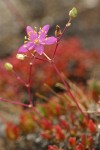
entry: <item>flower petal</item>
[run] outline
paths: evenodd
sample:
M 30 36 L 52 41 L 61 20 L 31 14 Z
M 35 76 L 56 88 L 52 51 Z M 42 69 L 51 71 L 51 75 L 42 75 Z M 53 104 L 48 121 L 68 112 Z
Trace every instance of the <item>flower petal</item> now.
M 39 32 L 39 39 L 44 39 L 46 36 L 50 27 L 49 25 L 45 25 Z
M 43 41 L 46 45 L 50 45 L 55 43 L 56 41 L 57 43 L 57 38 L 56 38 L 52 36 L 52 37 L 45 38 L 44 42 L 43 40 L 42 43 Z
M 23 45 L 19 48 L 18 53 L 24 53 L 28 51 L 25 47 L 25 44 Z
M 27 34 L 30 40 L 30 41 L 34 41 L 38 36 L 37 32 L 34 30 L 29 26 L 27 26 L 26 29 Z
M 34 49 L 37 51 L 38 54 L 42 55 L 42 54 L 44 50 L 44 46 L 41 44 L 37 45 L 36 44 Z
M 28 42 L 28 43 L 23 45 L 19 48 L 18 53 L 24 53 L 28 51 L 28 50 L 32 50 L 34 47 L 34 43 L 32 42 Z

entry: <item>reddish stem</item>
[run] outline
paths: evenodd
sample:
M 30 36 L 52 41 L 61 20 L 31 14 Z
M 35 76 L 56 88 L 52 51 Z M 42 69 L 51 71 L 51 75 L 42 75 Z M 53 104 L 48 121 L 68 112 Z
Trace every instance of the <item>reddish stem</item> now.
M 24 80 L 17 74 L 15 70 L 12 70 L 17 80 L 25 86 L 26 86 L 26 84 Z
M 27 56 L 27 58 L 32 59 L 35 57 L 35 59 L 44 61 L 48 62 L 48 60 L 43 58 L 41 58 L 34 56 L 31 57 Z
M 67 24 L 69 24 L 71 20 L 70 18 L 69 20 L 64 29 L 60 37 L 58 37 L 57 41 L 54 52 L 52 58 L 53 59 L 54 59 L 58 46 L 61 39 L 69 26 Z
M 44 61 L 48 62 L 48 60 L 43 58 L 35 57 L 35 59 Z
M 87 117 L 81 108 L 77 100 L 74 96 L 69 87 L 69 84 L 65 81 L 61 75 L 60 71 L 59 71 L 54 62 L 53 61 L 52 65 L 56 72 L 60 78 L 66 89 L 68 93 L 76 105 L 79 110 L 86 119 L 87 121 Z
M 15 101 L 8 100 L 3 98 L 0 98 L 0 101 L 5 102 L 6 102 L 17 105 L 23 107 L 32 108 L 32 109 L 39 117 L 44 118 L 40 113 L 35 107 L 31 105 L 25 104 Z
M 58 40 L 57 41 L 54 52 L 52 58 L 53 59 L 54 59 L 58 46 L 59 45 Z
M 29 71 L 29 76 L 28 83 L 26 85 L 28 92 L 29 99 L 30 105 L 34 105 L 32 103 L 31 90 L 31 81 L 32 69 L 33 62 L 30 62 L 29 66 L 30 64 Z
M 29 105 L 25 104 L 15 101 L 9 100 L 2 98 L 0 98 L 0 101 L 7 102 L 17 105 L 27 107 L 29 107 Z

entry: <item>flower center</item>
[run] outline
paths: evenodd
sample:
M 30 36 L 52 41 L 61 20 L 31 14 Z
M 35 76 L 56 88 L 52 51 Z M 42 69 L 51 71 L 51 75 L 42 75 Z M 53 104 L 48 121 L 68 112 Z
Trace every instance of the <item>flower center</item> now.
M 39 44 L 39 40 L 37 38 L 34 42 L 34 44 Z

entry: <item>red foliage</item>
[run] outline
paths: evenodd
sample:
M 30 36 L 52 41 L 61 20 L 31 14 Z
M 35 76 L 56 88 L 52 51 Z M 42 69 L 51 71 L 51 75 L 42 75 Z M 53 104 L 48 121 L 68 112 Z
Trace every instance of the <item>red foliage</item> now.
M 41 128 L 43 128 L 45 130 L 51 130 L 52 128 L 52 123 L 46 119 L 44 118 L 41 120 L 40 121 Z
M 74 137 L 70 137 L 69 140 L 69 142 L 72 147 L 76 145 L 76 138 Z
M 55 145 L 49 145 L 48 148 L 48 150 L 62 150 L 64 149 L 60 149 Z
M 13 140 L 19 139 L 18 138 L 20 134 L 20 128 L 16 125 L 11 122 L 8 122 L 6 125 L 6 134 L 8 138 L 8 139 Z
M 50 131 L 42 131 L 41 134 L 41 136 L 45 139 L 49 140 L 51 137 L 51 136 L 49 132 Z
M 56 140 L 61 141 L 65 139 L 65 137 L 66 137 L 64 132 L 60 126 L 61 125 L 55 125 L 53 131 L 54 129 L 55 138 Z
M 97 129 L 96 126 L 96 124 L 91 120 L 90 119 L 87 126 L 90 131 L 90 132 L 95 133 Z
M 75 150 L 85 150 L 85 146 L 81 143 L 79 143 L 76 148 Z
M 35 129 L 35 122 L 34 122 L 32 117 L 31 114 L 27 113 L 23 113 L 25 114 L 21 114 L 20 117 L 19 125 L 20 127 L 23 132 L 28 134 L 29 133 L 33 132 Z
M 82 47 L 80 43 L 76 38 L 71 38 L 73 39 L 68 39 L 64 41 L 63 41 L 59 44 L 57 52 L 55 58 L 56 64 L 58 67 L 60 71 L 64 73 L 65 77 L 73 78 L 75 77 L 83 79 L 86 79 L 88 75 L 88 70 L 91 70 L 94 64 L 99 62 L 100 55 L 95 51 L 85 51 Z M 13 55 L 5 59 L 1 62 L 0 63 L 0 88 L 0 92 L 2 97 L 15 100 L 16 99 L 27 99 L 27 97 L 25 95 L 25 90 L 26 90 L 22 84 L 17 82 L 15 76 L 14 77 L 10 71 L 10 73 L 4 70 L 3 66 L 3 62 L 7 62 L 5 61 L 12 63 L 14 67 L 14 69 L 26 82 L 28 79 L 29 65 L 29 61 L 31 61 L 27 58 L 23 61 L 17 60 L 15 57 L 15 52 Z M 43 88 L 43 83 L 47 83 L 50 86 L 54 86 L 54 85 L 59 79 L 57 75 L 54 71 L 52 67 L 47 63 L 36 59 L 32 70 L 32 79 L 31 83 L 32 89 L 35 93 L 38 89 L 38 92 L 42 91 L 47 92 L 47 88 Z M 51 57 L 53 53 L 54 47 L 55 45 L 49 47 L 48 48 L 47 46 L 45 52 Z M 60 108 L 55 108 L 58 109 Z
M 65 130 L 70 131 L 70 127 L 67 121 L 62 119 L 61 120 L 60 124 L 62 128 L 67 129 Z

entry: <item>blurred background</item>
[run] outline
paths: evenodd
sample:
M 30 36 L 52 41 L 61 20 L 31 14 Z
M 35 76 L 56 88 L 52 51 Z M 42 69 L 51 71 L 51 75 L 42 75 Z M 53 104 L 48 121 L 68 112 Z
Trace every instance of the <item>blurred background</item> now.
M 51 25 L 49 32 L 50 35 L 54 35 L 56 25 L 58 25 L 63 29 L 69 18 L 68 14 L 70 10 L 74 7 L 76 7 L 78 11 L 78 17 L 72 20 L 72 24 L 63 37 L 65 39 L 59 45 L 56 57 L 56 63 L 64 78 L 68 77 L 72 81 L 73 81 L 86 92 L 88 93 L 87 86 L 93 87 L 91 94 L 96 102 L 99 98 L 100 94 L 100 82 L 98 82 L 100 79 L 100 17 L 100 0 L 0 0 L 0 97 L 5 98 L 9 100 L 19 100 L 23 103 L 27 103 L 28 97 L 27 91 L 24 85 L 18 84 L 16 79 L 11 72 L 7 72 L 4 68 L 4 62 L 11 62 L 14 66 L 15 71 L 22 77 L 26 80 L 28 76 L 29 66 L 27 61 L 20 61 L 15 58 L 16 53 L 18 49 L 23 43 L 25 34 L 26 34 L 25 29 L 27 25 L 32 26 L 34 29 L 35 26 L 40 27 L 44 26 L 46 23 Z M 45 86 L 44 88 L 44 82 L 52 89 L 56 92 L 63 92 L 55 87 L 55 83 L 59 82 L 59 79 L 52 68 L 48 67 L 48 64 L 39 62 L 35 63 L 32 71 L 32 87 L 31 89 L 33 102 L 40 101 L 42 95 L 49 97 L 52 97 L 53 94 L 50 95 L 50 90 Z M 0 111 L 3 115 L 6 120 L 10 120 L 16 122 L 18 116 L 20 112 L 16 106 L 4 103 L 5 102 L 0 102 Z M 5 132 L 3 123 L 1 118 L 0 125 L 0 150 L 3 145 L 7 146 L 6 140 L 2 138 Z M 49 48 L 54 49 L 54 45 L 46 48 L 48 53 L 51 56 L 52 51 Z M 97 81 L 94 85 L 94 78 Z M 8 148 L 4 148 L 6 149 L 1 150 L 8 150 Z
M 56 24 L 61 25 L 59 26 L 64 27 L 65 24 L 68 20 L 68 13 L 71 8 L 75 6 L 78 10 L 78 16 L 73 22 L 71 27 L 66 34 L 65 37 L 75 36 L 79 37 L 83 44 L 85 48 L 89 49 L 94 48 L 99 50 L 100 48 L 100 43 L 99 45 L 100 37 L 100 7 L 100 0 L 0 0 L 0 58 L 4 57 L 8 55 L 13 51 L 17 50 L 19 47 L 23 42 L 23 37 L 25 34 L 25 29 L 26 25 L 29 25 L 33 27 L 36 26 L 38 27 L 46 24 L 50 24 L 51 28 L 50 33 L 53 34 L 55 29 Z

